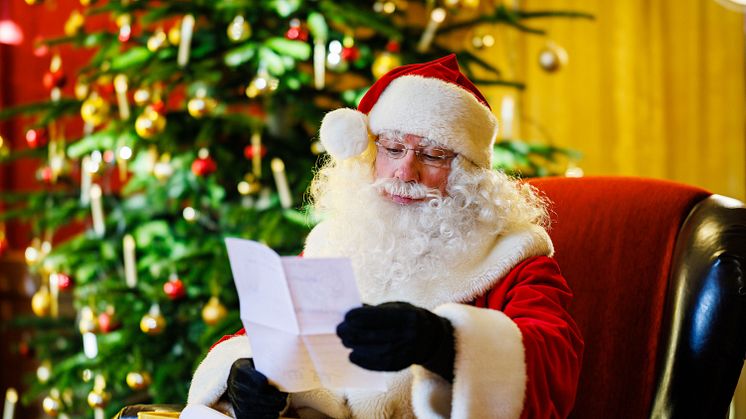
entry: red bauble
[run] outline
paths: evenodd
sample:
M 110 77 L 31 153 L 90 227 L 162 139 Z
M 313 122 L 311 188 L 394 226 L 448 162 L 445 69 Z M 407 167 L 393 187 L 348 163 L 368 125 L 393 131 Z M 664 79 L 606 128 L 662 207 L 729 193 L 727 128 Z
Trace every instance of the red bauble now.
M 164 102 L 160 100 L 159 100 L 152 103 L 151 106 L 154 111 L 162 115 L 164 115 L 166 110 L 166 106 Z
M 48 184 L 52 184 L 53 180 L 54 180 L 54 176 L 52 168 L 48 166 L 44 166 L 46 167 L 41 168 L 39 172 L 38 173 L 39 178 L 45 183 Z
M 400 46 L 399 42 L 392 40 L 387 43 L 386 48 L 387 51 L 392 53 L 396 53 L 400 52 Z
M 341 52 L 341 58 L 344 60 L 348 62 L 353 62 L 359 59 L 360 55 L 360 51 L 357 47 L 353 46 L 349 47 L 343 47 L 342 51 Z
M 206 176 L 216 171 L 217 169 L 217 163 L 209 156 L 205 158 L 196 158 L 192 164 L 191 169 L 194 174 L 198 176 Z
M 45 129 L 39 128 L 36 129 L 30 129 L 26 131 L 25 139 L 27 143 L 30 148 L 35 148 L 47 145 L 48 139 L 47 134 Z
M 163 289 L 166 294 L 171 300 L 175 300 L 181 298 L 185 295 L 185 288 L 183 282 L 177 278 L 173 278 L 175 279 L 170 279 L 163 284 Z
M 72 288 L 73 284 L 73 280 L 72 279 L 69 275 L 61 273 L 57 273 L 57 285 L 59 290 L 64 291 L 68 291 Z
M 56 87 L 60 88 L 64 86 L 66 82 L 66 77 L 64 73 L 61 69 L 54 71 L 48 71 L 44 74 L 42 82 L 44 87 L 48 90 L 50 90 Z
M 119 327 L 119 323 L 116 319 L 113 313 L 111 313 L 104 311 L 106 312 L 101 312 L 98 316 L 98 322 L 99 330 L 104 333 L 108 333 L 115 330 Z
M 255 147 L 252 145 L 247 145 L 244 149 L 244 156 L 249 160 L 253 159 L 255 152 Z M 263 145 L 261 145 L 260 148 L 260 157 L 263 158 L 266 156 L 267 152 L 267 148 Z
M 0 236 L 0 257 L 2 257 L 9 248 L 9 244 L 7 239 L 3 236 Z
M 302 42 L 308 41 L 309 34 L 308 31 L 300 26 L 294 26 L 289 28 L 285 35 L 287 39 L 293 40 L 304 41 Z
M 33 350 L 26 341 L 21 341 L 18 346 L 18 352 L 21 356 L 31 358 L 34 352 Z

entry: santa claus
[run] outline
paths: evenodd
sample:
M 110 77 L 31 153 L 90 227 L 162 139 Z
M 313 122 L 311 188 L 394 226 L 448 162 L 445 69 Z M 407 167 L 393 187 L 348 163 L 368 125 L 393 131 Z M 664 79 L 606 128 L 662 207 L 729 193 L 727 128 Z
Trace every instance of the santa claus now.
M 336 331 L 345 346 L 351 348 L 350 361 L 364 368 L 387 372 L 388 389 L 384 392 L 347 389 L 322 389 L 290 394 L 280 391 L 252 366 L 249 342 L 243 333 L 227 337 L 214 346 L 194 374 L 188 404 L 222 405 L 238 418 L 296 415 L 302 417 L 538 418 L 567 416 L 573 405 L 581 363 L 583 342 L 577 327 L 566 309 L 572 294 L 552 256 L 553 246 L 544 228 L 548 220 L 546 204 L 530 187 L 490 168 L 497 121 L 481 92 L 460 72 L 454 54 L 431 62 L 398 67 L 379 79 L 364 96 L 357 109 L 338 109 L 324 116 L 319 136 L 330 157 L 314 178 L 311 192 L 315 208 L 323 218 L 306 239 L 304 257 L 350 257 L 365 306 L 349 311 Z

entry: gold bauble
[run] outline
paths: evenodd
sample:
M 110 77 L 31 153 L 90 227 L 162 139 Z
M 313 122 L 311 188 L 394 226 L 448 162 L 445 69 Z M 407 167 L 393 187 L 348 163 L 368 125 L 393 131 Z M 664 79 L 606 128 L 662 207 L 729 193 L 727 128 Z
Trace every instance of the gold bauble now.
M 140 322 L 140 327 L 143 332 L 149 335 L 157 335 L 163 332 L 166 326 L 166 321 L 162 314 L 158 313 L 149 313 L 143 316 Z
M 568 63 L 568 54 L 562 47 L 550 41 L 545 48 L 539 53 L 538 59 L 540 67 L 547 72 L 552 73 L 558 71 Z
M 136 371 L 131 371 L 126 376 L 126 382 L 129 388 L 133 390 L 141 390 L 147 388 L 151 382 L 151 378 L 149 373 L 145 371 L 140 372 Z
M 108 117 L 109 111 L 109 104 L 101 97 L 97 95 L 92 95 L 82 103 L 80 112 L 83 120 L 87 123 L 97 126 L 104 122 L 104 120 Z
M 87 96 L 88 98 L 89 89 L 89 85 L 83 81 L 79 79 L 76 83 L 74 87 L 74 91 L 75 97 L 79 100 L 84 100 Z
M 187 102 L 188 113 L 195 118 L 200 118 L 212 112 L 217 106 L 217 101 L 210 97 L 195 97 L 191 99 Z
M 10 150 L 9 143 L 6 141 L 4 139 L 1 135 L 0 138 L 0 159 L 2 159 L 10 155 Z
M 168 32 L 168 39 L 171 44 L 175 46 L 178 46 L 180 42 L 181 36 L 180 29 L 181 23 L 179 20 Z
M 111 397 L 110 393 L 103 390 L 94 388 L 87 396 L 87 402 L 89 406 L 93 409 L 106 407 Z
M 251 36 L 252 32 L 250 24 L 245 19 L 243 15 L 238 15 L 229 23 L 227 30 L 227 35 L 230 40 L 234 42 L 239 42 L 243 41 L 247 39 Z
M 33 296 L 31 302 L 32 311 L 38 316 L 41 317 L 47 316 L 49 314 L 51 305 L 51 294 L 48 289 L 44 286 L 37 291 Z
M 148 38 L 147 43 L 147 47 L 150 52 L 155 52 L 161 48 L 166 44 L 167 40 L 167 36 L 163 29 L 159 28 L 154 32 L 152 36 Z
M 215 325 L 224 318 L 227 314 L 227 310 L 225 306 L 219 301 L 218 297 L 213 296 L 203 308 L 201 313 L 204 322 L 209 325 Z
M 149 105 L 137 118 L 135 122 L 135 129 L 138 135 L 146 139 L 150 139 L 159 134 L 165 129 L 166 121 L 165 117 L 156 111 Z
M 43 2 L 43 0 L 25 0 L 25 2 L 29 5 L 35 5 L 42 4 Z
M 62 405 L 61 400 L 57 397 L 50 395 L 44 398 L 42 402 L 43 411 L 48 415 L 54 417 L 58 416 L 60 412 Z
M 245 180 L 240 182 L 237 186 L 238 191 L 242 195 L 251 195 L 257 193 L 261 190 L 261 184 L 257 181 L 249 181 Z
M 140 88 L 136 89 L 133 95 L 134 102 L 139 106 L 144 106 L 150 101 L 151 97 L 151 92 L 146 88 Z
M 371 69 L 373 74 L 376 79 L 380 78 L 382 76 L 392 69 L 401 65 L 401 59 L 398 55 L 387 52 L 384 52 L 377 57 L 374 61 Z
M 77 34 L 81 29 L 84 26 L 85 20 L 84 16 L 77 10 L 73 10 L 64 25 L 64 33 L 69 36 L 73 36 Z

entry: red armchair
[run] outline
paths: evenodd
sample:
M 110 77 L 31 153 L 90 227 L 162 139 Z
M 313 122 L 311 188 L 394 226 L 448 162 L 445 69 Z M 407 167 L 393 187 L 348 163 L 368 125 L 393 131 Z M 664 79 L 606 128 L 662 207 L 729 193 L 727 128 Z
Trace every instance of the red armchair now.
M 584 178 L 542 178 L 528 181 L 553 201 L 551 235 L 555 245 L 556 258 L 575 295 L 571 310 L 583 333 L 586 345 L 576 404 L 572 418 L 612 418 L 675 417 L 726 418 L 746 353 L 746 288 L 743 281 L 746 264 L 746 209 L 741 202 L 709 193 L 700 189 L 665 181 L 635 178 L 588 177 Z

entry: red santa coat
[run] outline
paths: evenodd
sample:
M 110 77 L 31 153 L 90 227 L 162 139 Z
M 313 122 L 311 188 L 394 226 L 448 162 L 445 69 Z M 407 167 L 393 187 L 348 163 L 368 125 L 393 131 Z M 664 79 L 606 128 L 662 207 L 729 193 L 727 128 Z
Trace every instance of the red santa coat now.
M 387 373 L 388 391 L 383 393 L 357 390 L 339 390 L 319 389 L 291 395 L 291 406 L 303 417 L 367 417 L 472 418 L 562 418 L 568 415 L 573 406 L 582 358 L 583 342 L 577 326 L 566 309 L 572 294 L 555 261 L 550 256 L 553 249 L 544 232 L 519 232 L 506 237 L 490 258 L 501 263 L 489 263 L 490 271 L 498 274 L 488 279 L 483 275 L 474 276 L 463 294 L 454 296 L 454 302 L 439 302 L 432 309 L 435 313 L 449 319 L 454 327 L 456 345 L 453 384 L 417 364 L 401 372 Z M 189 395 L 188 404 L 217 405 L 225 390 L 230 367 L 235 359 L 251 356 L 250 345 L 242 330 L 238 334 L 225 337 L 215 345 L 195 373 Z

